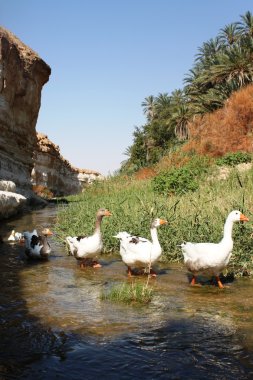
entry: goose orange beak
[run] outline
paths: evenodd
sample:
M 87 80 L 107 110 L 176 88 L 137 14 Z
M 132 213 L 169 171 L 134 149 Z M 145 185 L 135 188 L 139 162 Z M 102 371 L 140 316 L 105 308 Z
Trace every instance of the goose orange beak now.
M 249 221 L 249 217 L 248 219 L 244 214 L 241 214 L 240 217 L 240 221 L 244 221 L 245 222 Z
M 53 234 L 53 232 L 48 228 L 47 228 L 43 230 L 42 233 L 44 235 L 48 236 L 52 236 Z
M 108 210 L 105 211 L 105 216 L 112 216 L 112 213 Z
M 167 224 L 168 223 L 167 220 L 161 219 L 160 220 L 160 225 Z

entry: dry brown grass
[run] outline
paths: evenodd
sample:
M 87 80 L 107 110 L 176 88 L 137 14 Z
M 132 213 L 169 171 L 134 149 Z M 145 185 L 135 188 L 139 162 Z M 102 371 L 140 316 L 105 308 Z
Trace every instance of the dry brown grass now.
M 252 152 L 253 144 L 253 85 L 250 85 L 233 94 L 227 101 L 223 108 L 214 112 L 195 119 L 189 126 L 190 138 L 183 148 L 185 152 L 193 151 L 198 154 L 202 154 L 209 155 L 213 157 L 218 157 L 230 152 L 235 152 L 239 151 Z
M 138 179 L 138 180 L 151 178 L 157 175 L 155 168 L 151 167 L 147 168 L 143 168 L 139 170 L 135 173 L 135 178 Z

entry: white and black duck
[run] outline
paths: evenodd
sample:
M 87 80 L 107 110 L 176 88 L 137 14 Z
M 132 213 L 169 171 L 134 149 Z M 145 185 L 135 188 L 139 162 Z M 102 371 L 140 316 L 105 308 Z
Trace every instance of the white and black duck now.
M 31 232 L 27 231 L 23 232 L 25 243 L 25 253 L 28 258 L 37 259 L 48 259 L 49 256 L 51 252 L 51 247 L 48 241 L 47 237 L 53 235 L 53 234 L 49 228 L 46 228 L 42 230 L 41 234 L 38 234 L 37 230 L 36 229 Z

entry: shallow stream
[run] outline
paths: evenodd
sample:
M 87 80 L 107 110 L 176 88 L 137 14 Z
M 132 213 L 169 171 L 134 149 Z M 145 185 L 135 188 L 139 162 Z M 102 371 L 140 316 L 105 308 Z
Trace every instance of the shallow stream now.
M 214 286 L 190 287 L 186 269 L 183 264 L 157 264 L 158 275 L 151 283 L 154 290 L 154 296 L 151 303 L 145 306 L 123 305 L 101 300 L 101 294 L 113 283 L 121 283 L 128 281 L 126 269 L 118 254 L 101 257 L 102 268 L 93 268 L 81 269 L 74 258 L 67 255 L 65 247 L 51 238 L 52 254 L 47 262 L 29 262 L 24 259 L 24 247 L 19 244 L 4 243 L 0 245 L 0 379 L 86 379 L 132 379 L 233 379 L 253 379 L 253 280 L 244 278 L 233 281 L 228 288 L 221 290 Z M 5 241 L 12 229 L 19 231 L 30 230 L 47 226 L 53 230 L 57 209 L 54 205 L 2 223 L 0 233 Z M 147 281 L 144 277 L 137 281 Z

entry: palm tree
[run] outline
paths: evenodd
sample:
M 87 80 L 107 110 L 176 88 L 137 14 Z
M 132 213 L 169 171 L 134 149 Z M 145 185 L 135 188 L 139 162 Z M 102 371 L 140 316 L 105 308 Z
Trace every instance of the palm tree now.
M 170 106 L 171 98 L 168 94 L 169 93 L 159 93 L 155 100 L 155 106 L 159 108 L 160 106 L 161 108 Z
M 190 99 L 189 106 L 189 114 L 196 115 L 198 114 L 201 115 L 212 112 L 217 109 L 223 106 L 226 99 L 228 98 L 232 91 L 232 86 L 228 85 L 228 83 L 225 87 L 223 83 L 222 85 L 217 85 L 214 87 L 209 89 L 204 93 Z
M 208 41 L 203 43 L 202 47 L 198 48 L 199 53 L 196 55 L 195 62 L 199 62 L 200 63 L 204 66 L 209 65 L 213 62 L 215 58 L 217 53 L 222 49 L 222 45 L 221 45 L 218 37 L 214 38 L 216 39 L 211 39 Z
M 197 64 L 194 68 L 190 69 L 188 74 L 186 74 L 184 79 L 184 83 L 186 83 L 186 87 L 187 86 L 191 87 L 196 79 L 199 75 L 200 70 L 199 69 L 198 65 Z
M 153 95 L 149 95 L 151 96 L 146 97 L 142 103 L 141 106 L 143 107 L 143 111 L 147 118 L 147 119 L 149 122 L 152 121 L 155 115 L 155 99 Z
M 250 11 L 247 11 L 245 14 L 240 16 L 242 20 L 243 21 L 238 23 L 239 27 L 239 29 L 242 33 L 247 35 L 251 37 L 253 37 L 253 16 Z
M 128 146 L 125 150 L 123 154 L 127 156 L 127 157 L 131 157 L 131 146 Z
M 223 83 L 234 81 L 239 88 L 253 81 L 253 65 L 252 61 L 251 54 L 239 45 L 235 45 L 233 48 L 227 51 L 219 56 L 219 63 L 211 67 L 202 77 L 203 83 L 206 81 L 211 82 L 213 85 Z
M 198 84 L 198 79 L 201 74 L 203 70 L 203 68 L 202 67 L 202 71 L 197 63 L 194 68 L 189 70 L 189 73 L 185 75 L 184 81 L 185 85 L 184 90 L 185 96 L 188 100 L 188 101 L 192 100 L 197 97 L 202 93 L 202 88 L 203 87 Z
M 191 114 L 189 113 L 189 109 L 186 104 L 180 104 L 177 108 L 172 115 L 171 119 L 171 123 L 174 127 L 174 132 L 176 137 L 180 140 L 184 140 L 188 138 L 188 129 L 187 125 L 191 117 Z
M 171 106 L 171 97 L 167 94 L 169 93 L 159 93 L 157 97 L 155 98 L 155 102 L 154 106 L 155 110 L 155 114 L 156 118 L 161 119 L 168 118 L 171 112 L 170 110 Z
M 230 46 L 234 44 L 239 39 L 241 34 L 240 30 L 239 25 L 238 23 L 232 23 L 227 25 L 221 30 L 221 31 L 218 36 L 219 41 L 226 46 Z
M 185 103 L 185 95 L 184 91 L 180 89 L 175 89 L 177 90 L 172 91 L 171 96 L 171 104 L 174 106 L 180 104 Z

